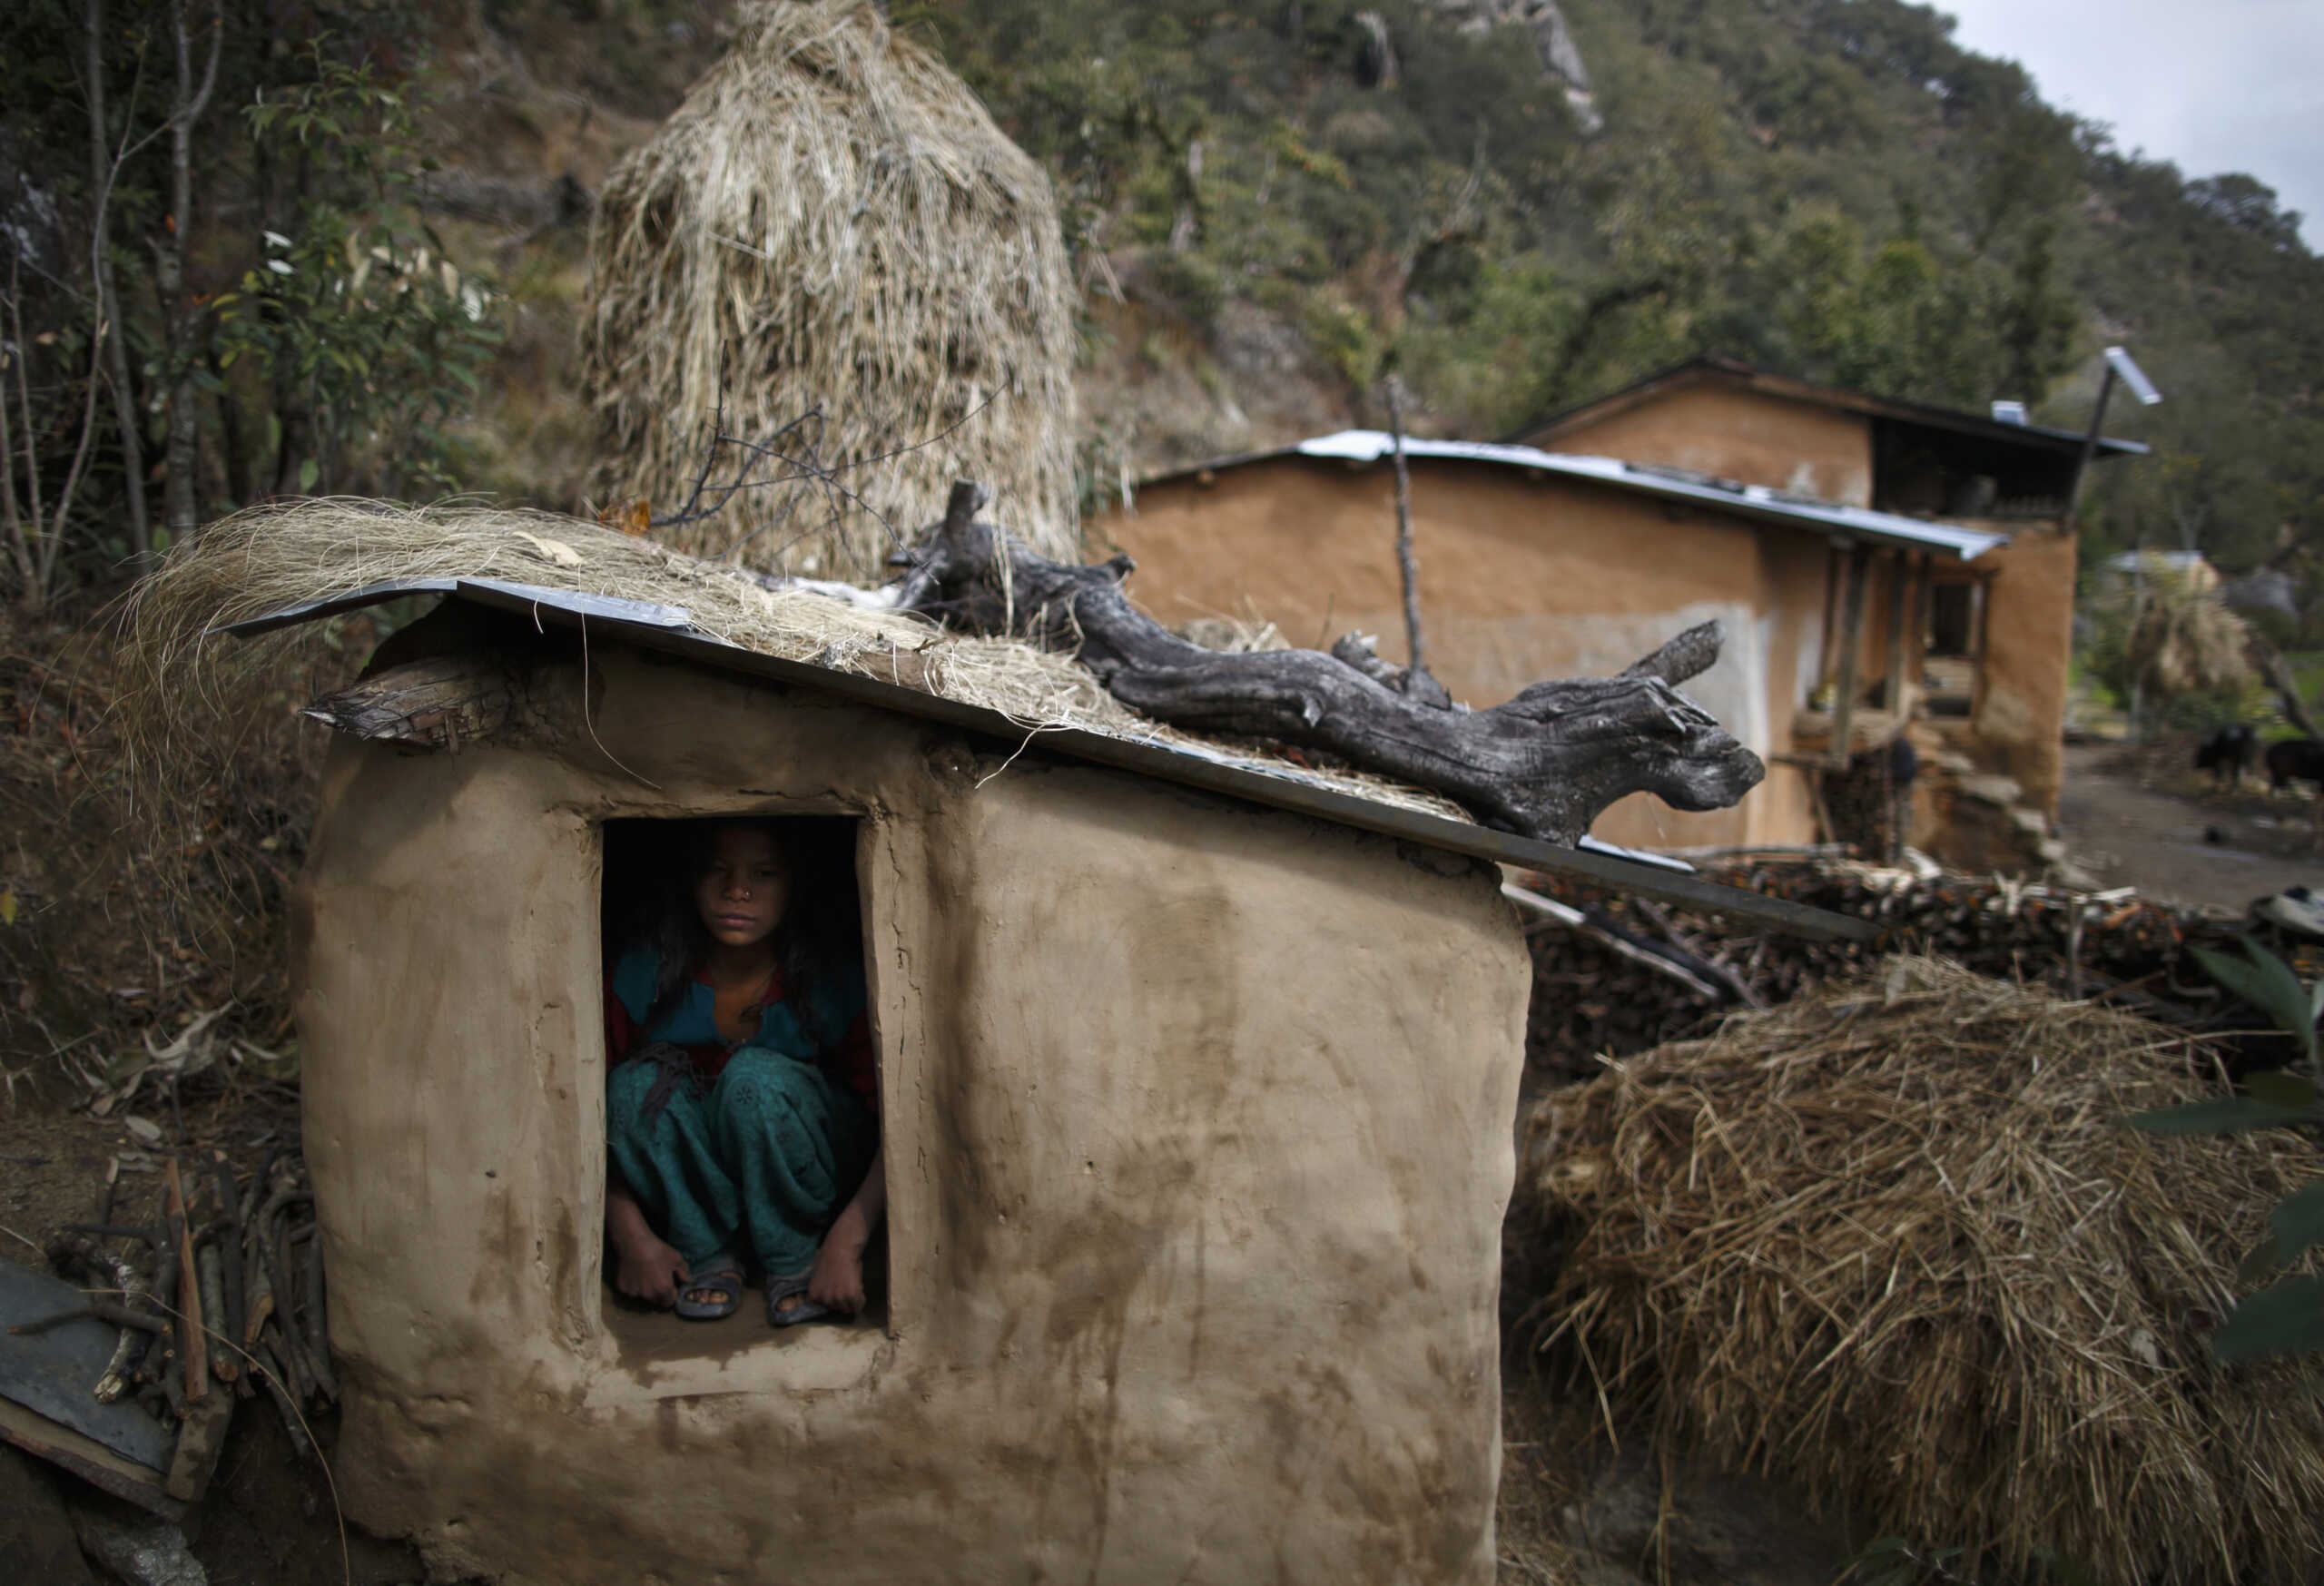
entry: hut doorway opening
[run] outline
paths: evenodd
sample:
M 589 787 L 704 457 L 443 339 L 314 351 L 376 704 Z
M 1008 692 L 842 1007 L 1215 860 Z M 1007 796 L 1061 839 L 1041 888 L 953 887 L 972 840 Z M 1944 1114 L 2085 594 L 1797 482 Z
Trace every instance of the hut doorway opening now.
M 746 812 L 700 819 L 615 819 L 603 823 L 601 921 L 607 1071 L 603 1321 L 626 1358 L 658 1359 L 720 1353 L 793 1333 L 770 1325 L 771 1310 L 799 1305 L 767 1285 L 822 1270 L 825 1236 L 865 1221 L 866 1181 L 882 1171 L 878 1053 L 866 999 L 864 906 L 858 866 L 859 821 L 841 815 L 763 815 Z M 884 1334 L 889 1315 L 884 1195 L 872 1195 L 878 1212 L 861 1257 L 862 1308 L 819 1318 L 813 1325 Z M 715 1317 L 718 1285 L 705 1279 L 733 1270 L 731 1314 Z

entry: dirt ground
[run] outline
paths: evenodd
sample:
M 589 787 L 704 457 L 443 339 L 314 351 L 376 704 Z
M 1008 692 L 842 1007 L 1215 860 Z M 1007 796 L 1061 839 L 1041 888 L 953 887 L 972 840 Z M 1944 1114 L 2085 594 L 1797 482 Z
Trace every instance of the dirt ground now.
M 2241 911 L 2252 901 L 2298 883 L 2324 889 L 2324 853 L 2316 849 L 2316 802 L 2306 788 L 2271 797 L 2264 775 L 2254 775 L 2236 790 L 2218 791 L 2210 776 L 2191 769 L 2192 742 L 2173 740 L 2143 746 L 2101 744 L 2068 744 L 2059 824 L 2074 862 L 2109 887 L 2127 885 L 2172 901 Z
M 212 1149 L 224 1150 L 244 1176 L 258 1169 L 269 1151 L 297 1146 L 296 1098 L 284 1086 L 265 1085 L 215 1091 L 173 1110 L 158 1097 L 143 1100 L 134 1113 L 164 1129 L 160 1141 L 141 1139 L 122 1118 L 97 1118 L 24 1089 L 14 1105 L 0 1106 L 0 1256 L 46 1270 L 41 1246 L 63 1226 L 94 1218 L 107 1162 L 116 1157 L 124 1165 L 115 1194 L 115 1222 L 150 1221 L 160 1193 L 160 1161 L 173 1153 L 185 1164 L 208 1160 Z M 182 1527 L 212 1586 L 389 1586 L 420 1580 L 423 1571 L 412 1550 L 340 1527 L 328 1474 L 311 1460 L 299 1459 L 272 1405 L 254 1400 L 239 1406 L 209 1496 Z M 57 1492 L 133 1515 L 129 1506 L 88 1494 L 74 1478 L 36 1466 Z M 335 1414 L 314 1415 L 310 1429 L 325 1448 L 336 1442 Z

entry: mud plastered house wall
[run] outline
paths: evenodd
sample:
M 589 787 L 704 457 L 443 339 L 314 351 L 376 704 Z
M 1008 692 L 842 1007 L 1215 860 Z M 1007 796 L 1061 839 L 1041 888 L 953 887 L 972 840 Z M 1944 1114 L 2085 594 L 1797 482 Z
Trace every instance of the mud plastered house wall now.
M 594 623 L 586 652 L 564 641 L 530 660 L 522 724 L 447 754 L 338 739 L 300 897 L 297 966 L 306 1122 L 347 1404 L 336 1469 L 350 1519 L 420 1542 L 436 1571 L 540 1581 L 1490 1581 L 1500 1441 L 1496 1289 L 1530 970 L 1493 867 L 1469 856 L 1084 763 L 862 703 L 630 647 Z M 598 911 L 606 822 L 734 813 L 853 816 L 891 1193 L 886 1305 L 849 1326 L 723 1328 L 714 1347 L 675 1320 L 623 1312 L 604 1284 L 605 1084 Z
M 2020 783 L 2028 804 L 2054 819 L 2063 779 L 2063 734 L 2071 653 L 2078 543 L 2064 517 L 2085 452 L 2094 464 L 2148 455 L 2145 444 L 2079 433 L 1811 382 L 1731 360 L 1702 357 L 1530 427 L 1519 439 L 1553 451 L 1605 455 L 1781 490 L 1801 497 L 1986 533 L 2006 541 L 1969 562 L 1934 561 L 1910 593 L 1908 665 L 1939 709 L 1930 716 L 1935 739 Z M 1872 624 L 1884 609 L 1876 569 Z

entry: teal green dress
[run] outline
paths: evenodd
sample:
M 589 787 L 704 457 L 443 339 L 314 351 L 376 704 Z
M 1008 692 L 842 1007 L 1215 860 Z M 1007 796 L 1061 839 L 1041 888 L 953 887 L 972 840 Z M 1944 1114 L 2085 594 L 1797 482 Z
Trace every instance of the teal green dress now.
M 862 1186 L 878 1145 L 877 1073 L 868 1030 L 864 981 L 860 966 L 847 966 L 817 985 L 786 995 L 779 970 L 760 998 L 755 1034 L 730 1045 L 715 1028 L 713 989 L 699 978 L 687 982 L 672 1008 L 645 1027 L 659 979 L 659 962 L 649 951 L 626 953 L 609 978 L 606 1011 L 610 1070 L 607 1097 L 609 1160 L 654 1226 L 695 1272 L 716 1256 L 750 1256 L 769 1276 L 806 1273 L 830 1225 Z

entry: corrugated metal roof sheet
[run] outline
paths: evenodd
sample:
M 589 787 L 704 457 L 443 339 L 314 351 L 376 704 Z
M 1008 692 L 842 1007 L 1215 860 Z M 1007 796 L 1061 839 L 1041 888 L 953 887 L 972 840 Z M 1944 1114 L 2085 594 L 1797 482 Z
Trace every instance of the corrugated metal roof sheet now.
M 2079 454 L 2086 442 L 2086 433 L 1975 412 L 1827 385 L 1718 356 L 1701 356 L 1660 369 L 1628 386 L 1531 421 L 1512 434 L 1512 439 L 1538 435 L 1626 409 L 1662 389 L 1697 379 L 1722 379 L 1766 393 L 1871 416 L 1908 426 L 1967 435 L 1990 442 Z M 2151 455 L 2147 443 L 2103 436 L 2097 441 L 2096 457 Z
M 1718 480 L 1679 470 L 1605 458 L 1550 452 L 1521 445 L 1405 438 L 1406 457 L 1468 461 L 1586 479 L 1662 498 L 1711 506 L 1761 521 L 1872 542 L 1948 553 L 1965 562 L 2008 542 L 2007 536 L 1796 496 L 1760 486 Z M 1313 458 L 1374 463 L 1390 455 L 1394 442 L 1388 433 L 1372 430 L 1350 430 L 1300 442 L 1289 451 Z

